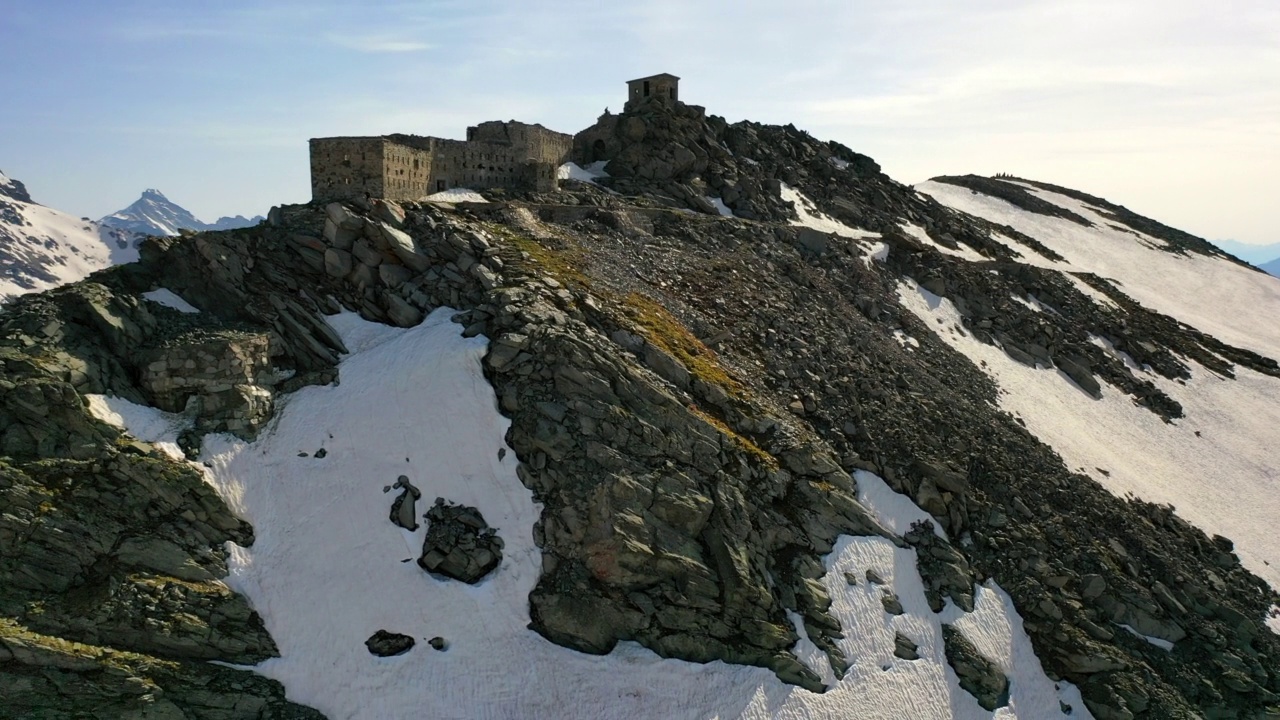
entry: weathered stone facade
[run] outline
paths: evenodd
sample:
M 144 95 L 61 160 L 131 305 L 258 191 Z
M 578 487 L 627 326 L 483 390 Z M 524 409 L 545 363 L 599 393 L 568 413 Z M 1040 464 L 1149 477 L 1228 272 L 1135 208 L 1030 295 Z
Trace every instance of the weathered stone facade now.
M 547 190 L 555 189 L 557 167 L 568 159 L 573 140 L 572 136 L 550 130 L 540 125 L 515 122 L 490 121 L 468 128 L 466 141 L 402 134 L 374 137 L 346 137 L 318 138 L 310 140 L 313 199 L 319 201 L 370 197 L 397 200 L 412 200 L 455 187 L 479 189 L 496 187 Z
M 662 99 L 673 103 L 679 100 L 678 85 L 680 77 L 665 73 L 644 77 L 628 81 L 628 99 L 624 107 L 624 111 L 629 111 L 648 101 L 655 99 Z

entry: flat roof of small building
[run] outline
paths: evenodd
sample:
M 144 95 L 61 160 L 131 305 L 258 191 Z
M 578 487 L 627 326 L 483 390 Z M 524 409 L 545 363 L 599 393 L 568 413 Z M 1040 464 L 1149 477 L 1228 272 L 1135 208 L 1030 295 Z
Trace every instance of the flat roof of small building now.
M 653 75 L 639 78 L 627 81 L 628 84 L 632 83 L 661 78 L 667 78 L 675 80 L 679 80 L 679 77 L 668 73 L 660 73 Z

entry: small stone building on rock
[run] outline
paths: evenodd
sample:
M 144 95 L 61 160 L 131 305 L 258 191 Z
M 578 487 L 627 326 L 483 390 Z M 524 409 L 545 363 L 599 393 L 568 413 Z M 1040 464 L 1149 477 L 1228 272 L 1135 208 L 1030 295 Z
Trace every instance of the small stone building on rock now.
M 680 78 L 668 73 L 659 74 L 628 81 L 628 99 L 624 106 L 624 112 L 633 110 L 643 103 L 655 99 L 667 100 L 673 103 L 679 100 L 678 85 Z
M 624 145 L 639 144 L 644 140 L 648 123 L 644 118 L 655 112 L 672 113 L 700 119 L 705 116 L 705 107 L 685 104 L 679 98 L 679 77 L 665 72 L 628 81 L 628 98 L 620 115 L 605 111 L 592 126 L 574 135 L 571 159 L 582 167 L 616 158 Z
M 490 121 L 468 128 L 466 141 L 402 134 L 381 136 L 316 138 L 309 141 L 313 201 L 327 201 L 370 197 L 394 200 L 415 200 L 440 191 L 462 187 L 473 189 L 500 188 L 535 190 L 554 190 L 557 186 L 557 170 L 569 157 L 573 139 L 570 135 L 553 131 L 540 125 L 515 122 Z

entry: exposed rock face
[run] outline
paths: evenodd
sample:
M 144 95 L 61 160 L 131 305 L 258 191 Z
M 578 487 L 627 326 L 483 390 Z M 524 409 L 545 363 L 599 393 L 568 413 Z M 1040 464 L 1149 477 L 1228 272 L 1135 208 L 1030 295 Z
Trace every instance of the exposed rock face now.
M 252 543 L 249 525 L 234 517 L 196 471 L 148 452 L 145 443 L 112 444 L 114 432 L 89 418 L 77 393 L 67 384 L 53 397 L 24 391 L 53 386 L 37 377 L 23 377 L 11 361 L 5 363 L 5 382 L 19 381 L 10 394 L 21 394 L 24 413 L 75 419 L 64 427 L 65 441 L 7 446 L 19 452 L 48 447 L 50 456 L 0 460 L 0 624 L 0 690 L 5 709 L 23 717 L 39 709 L 41 717 L 81 717 L 86 710 L 121 717 L 133 712 L 169 712 L 171 717 L 319 717 L 313 712 L 286 702 L 279 684 L 247 673 L 209 665 L 208 659 L 250 665 L 277 654 L 275 646 L 246 602 L 219 581 L 227 575 L 224 542 Z M 8 426 L 10 434 L 39 432 L 39 425 L 22 416 Z
M 476 508 L 446 502 L 438 497 L 426 516 L 429 523 L 421 557 L 417 561 L 424 570 L 471 584 L 477 583 L 501 562 L 503 543 Z
M 949 625 L 943 625 L 944 647 L 947 660 L 959 677 L 961 687 L 975 697 L 985 710 L 994 710 L 1008 704 L 1009 692 L 1009 680 L 990 660 L 984 657 L 960 631 Z
M 365 644 L 371 654 L 381 657 L 388 657 L 400 655 L 408 652 L 415 646 L 415 640 L 411 636 L 395 633 L 380 629 L 367 639 Z

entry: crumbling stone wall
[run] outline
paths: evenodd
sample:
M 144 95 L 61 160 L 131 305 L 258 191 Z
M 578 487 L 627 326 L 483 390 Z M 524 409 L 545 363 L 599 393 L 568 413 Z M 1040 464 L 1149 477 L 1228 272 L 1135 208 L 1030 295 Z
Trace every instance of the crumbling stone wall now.
M 253 435 L 270 417 L 273 406 L 273 393 L 266 386 L 271 384 L 270 339 L 268 334 L 243 333 L 204 338 L 195 342 L 172 343 L 145 352 L 139 383 L 157 407 L 170 412 L 183 412 L 192 398 L 197 400 L 197 407 L 193 409 L 200 430 L 224 431 L 247 437 Z
M 468 128 L 466 141 L 402 134 L 374 137 L 319 138 L 311 140 L 312 192 L 314 201 L 355 200 L 371 197 L 393 200 L 415 200 L 430 194 L 455 187 L 482 188 L 520 188 L 544 191 L 557 189 L 557 167 L 569 158 L 574 137 L 539 126 L 516 122 L 489 121 Z
M 386 189 L 384 185 L 385 139 L 376 137 L 333 137 L 312 139 L 310 143 L 310 157 L 313 199 L 317 201 L 371 197 L 383 197 Z

